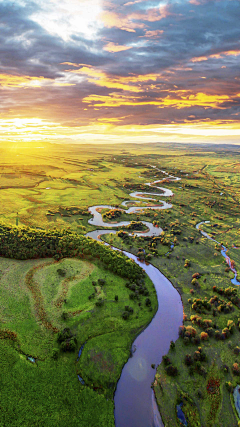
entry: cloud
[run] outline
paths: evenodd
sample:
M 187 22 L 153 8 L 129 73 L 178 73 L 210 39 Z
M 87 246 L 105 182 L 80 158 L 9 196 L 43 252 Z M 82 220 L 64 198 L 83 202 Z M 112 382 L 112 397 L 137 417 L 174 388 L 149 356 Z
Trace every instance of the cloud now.
M 127 46 L 115 44 L 112 42 L 110 42 L 106 45 L 105 45 L 103 49 L 106 51 L 111 52 L 119 52 L 131 49 L 133 47 L 131 46 Z
M 110 28 L 119 28 L 122 30 L 129 32 L 135 32 L 137 28 L 143 28 L 145 27 L 144 23 L 137 23 L 132 20 L 131 17 L 129 17 L 119 13 L 104 11 L 100 16 L 103 23 L 105 27 Z
M 240 80 L 239 76 L 240 60 L 240 9 L 238 0 L 192 0 L 188 1 L 170 0 L 163 1 L 155 0 L 130 1 L 122 0 L 55 0 L 48 2 L 41 0 L 15 0 L 13 4 L 6 0 L 0 1 L 0 113 L 2 119 L 42 120 L 42 130 L 45 122 L 58 124 L 58 129 L 64 125 L 64 134 L 68 134 L 67 128 L 85 127 L 97 132 L 94 123 L 103 123 L 107 126 L 149 126 L 185 123 L 217 123 L 221 127 L 224 122 L 240 124 Z
M 145 35 L 141 37 L 145 37 L 155 39 L 159 38 L 163 33 L 165 31 L 161 30 L 145 30 Z

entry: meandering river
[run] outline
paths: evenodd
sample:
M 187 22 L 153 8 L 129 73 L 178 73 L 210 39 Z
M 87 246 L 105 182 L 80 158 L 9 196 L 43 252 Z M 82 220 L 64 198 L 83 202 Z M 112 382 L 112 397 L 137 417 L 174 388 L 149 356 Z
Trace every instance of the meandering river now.
M 125 255 L 132 259 L 143 268 L 152 281 L 156 290 L 158 302 L 158 310 L 151 322 L 141 334 L 137 337 L 132 346 L 132 356 L 125 365 L 122 371 L 121 376 L 117 384 L 114 400 L 115 404 L 115 423 L 116 427 L 163 427 L 163 425 L 151 386 L 152 382 L 154 381 L 155 371 L 150 364 L 158 365 L 162 361 L 162 356 L 168 352 L 171 340 L 175 341 L 178 337 L 178 328 L 182 324 L 183 316 L 183 308 L 180 296 L 169 280 L 156 268 L 153 265 L 140 262 L 133 254 L 123 251 Z M 178 180 L 180 179 L 167 174 L 165 171 L 161 171 L 167 175 L 167 178 L 149 183 L 145 184 L 159 191 L 154 193 L 140 192 L 130 193 L 130 197 L 143 201 L 154 201 L 153 206 L 132 206 L 127 209 L 123 209 L 126 213 L 137 212 L 147 209 L 169 209 L 173 205 L 163 200 L 159 200 L 159 197 L 171 197 L 173 194 L 171 190 L 162 187 L 158 187 L 157 184 L 163 182 L 167 179 L 172 180 Z M 130 221 L 124 221 L 113 224 L 104 222 L 100 211 L 105 208 L 112 209 L 115 207 L 107 205 L 91 206 L 89 210 L 93 216 L 89 221 L 90 225 L 103 226 L 109 229 L 105 230 L 96 230 L 85 235 L 100 241 L 100 236 L 109 233 L 117 233 L 113 228 L 129 225 Z M 162 232 L 162 228 L 153 226 L 150 222 L 142 221 L 148 228 L 148 232 L 137 232 L 131 233 L 136 235 L 153 236 L 159 236 Z M 121 205 L 125 207 L 130 204 L 135 204 L 134 200 L 126 200 Z
M 168 352 L 171 340 L 175 341 L 178 337 L 178 331 L 183 319 L 183 308 L 180 296 L 169 280 L 153 265 L 140 262 L 133 254 L 123 251 L 125 255 L 132 259 L 143 268 L 152 281 L 156 290 L 158 302 L 158 309 L 153 319 L 143 332 L 136 338 L 132 346 L 132 356 L 125 365 L 122 371 L 121 376 L 117 384 L 114 400 L 115 404 L 115 423 L 116 427 L 164 427 L 157 406 L 151 385 L 154 380 L 155 370 L 151 366 L 152 364 L 157 366 L 162 361 L 162 356 Z M 168 176 L 164 179 L 144 184 L 161 191 L 153 193 L 143 192 L 136 192 L 130 193 L 130 197 L 143 201 L 154 201 L 153 206 L 132 206 L 127 209 L 123 209 L 126 213 L 142 211 L 146 209 L 168 209 L 173 206 L 169 203 L 158 198 L 161 197 L 169 197 L 173 196 L 172 191 L 163 187 L 158 187 L 157 184 L 168 180 L 181 180 L 164 171 L 160 171 Z M 108 223 L 103 221 L 101 211 L 103 208 L 114 209 L 114 207 L 107 205 L 93 206 L 88 208 L 93 217 L 89 221 L 90 225 L 103 226 L 108 230 L 96 230 L 85 234 L 94 239 L 101 241 L 100 235 L 117 232 L 112 228 L 129 225 L 131 221 L 124 221 L 116 223 Z M 161 234 L 162 229 L 154 226 L 151 222 L 142 221 L 148 228 L 148 232 L 138 232 L 130 233 L 140 236 L 157 236 Z M 122 206 L 126 207 L 130 204 L 134 205 L 137 202 L 133 200 L 127 200 L 122 203 Z M 201 231 L 203 235 L 213 240 L 210 236 Z M 197 229 L 203 223 L 197 224 Z M 222 247 L 222 254 L 226 248 Z M 157 170 L 156 166 L 149 165 Z

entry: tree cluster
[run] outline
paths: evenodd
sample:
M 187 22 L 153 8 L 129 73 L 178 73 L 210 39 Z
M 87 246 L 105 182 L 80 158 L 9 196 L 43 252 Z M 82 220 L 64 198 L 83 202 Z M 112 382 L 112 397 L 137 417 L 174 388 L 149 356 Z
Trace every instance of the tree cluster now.
M 57 260 L 67 257 L 74 257 L 92 259 L 98 259 L 103 263 L 106 268 L 123 277 L 127 277 L 133 280 L 143 278 L 144 272 L 140 266 L 120 252 L 113 250 L 109 247 L 88 237 L 78 235 L 68 230 L 55 230 L 49 231 L 32 229 L 27 227 L 20 228 L 8 226 L 4 224 L 0 224 L 0 256 L 11 258 L 24 260 L 28 259 L 37 258 L 53 257 Z

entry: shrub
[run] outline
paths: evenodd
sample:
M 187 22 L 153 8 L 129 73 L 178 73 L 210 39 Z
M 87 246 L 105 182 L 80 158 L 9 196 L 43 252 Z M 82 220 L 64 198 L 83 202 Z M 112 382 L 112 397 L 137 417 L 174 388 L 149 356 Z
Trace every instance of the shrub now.
M 191 354 L 186 354 L 184 359 L 184 363 L 188 366 L 192 365 L 193 363 L 192 357 Z
M 170 376 L 176 376 L 178 375 L 178 371 L 177 367 L 174 366 L 170 364 L 170 366 L 169 364 L 166 368 L 166 373 Z
M 186 327 L 186 330 L 185 335 L 188 334 L 189 334 L 190 337 L 195 337 L 197 332 L 195 328 L 190 325 Z
M 163 364 L 166 366 L 171 364 L 171 362 L 170 358 L 166 355 L 165 354 L 162 358 Z
M 199 279 L 201 277 L 199 273 L 195 273 L 192 275 L 192 279 Z
M 194 360 L 196 361 L 200 361 L 201 359 L 201 353 L 199 351 L 195 351 L 194 354 Z
M 129 318 L 130 314 L 128 311 L 124 311 L 122 314 L 122 318 L 125 320 L 127 320 Z
M 229 372 L 229 368 L 228 365 L 224 364 L 223 367 L 223 369 L 224 373 L 228 373 Z
M 206 361 L 207 357 L 207 356 L 205 352 L 201 351 L 200 354 L 200 360 L 202 361 Z
M 57 272 L 61 277 L 65 277 L 66 275 L 66 270 L 59 268 L 58 270 L 57 268 Z
M 201 336 L 197 335 L 193 338 L 192 339 L 192 343 L 196 345 L 199 345 L 200 343 L 200 337 Z
M 68 318 L 68 313 L 67 312 L 63 312 L 61 316 L 61 317 L 65 322 Z
M 118 299 L 118 295 L 115 295 L 115 300 L 117 303 Z
M 60 349 L 65 352 L 71 352 L 75 351 L 76 347 L 76 340 L 75 340 L 72 338 L 62 342 L 60 346 Z
M 151 301 L 148 297 L 147 299 L 146 297 L 145 304 L 147 307 L 151 306 Z
M 227 328 L 228 328 L 231 334 L 233 334 L 235 328 L 235 324 L 232 320 L 228 320 L 227 324 Z
M 227 339 L 230 335 L 230 332 L 228 328 L 224 328 L 222 331 L 222 334 L 225 334 L 225 336 Z
M 211 327 L 207 329 L 206 332 L 208 333 L 209 337 L 213 337 L 214 335 L 214 329 Z
M 239 376 L 240 374 L 240 367 L 238 363 L 234 363 L 232 367 L 232 370 L 233 374 Z
M 240 351 L 240 347 L 238 346 L 236 346 L 233 351 L 234 351 L 234 354 L 239 355 Z
M 102 307 L 104 305 L 104 301 L 100 298 L 95 302 L 95 305 L 98 307 Z
M 73 335 L 70 329 L 71 328 L 64 328 L 63 330 L 58 333 L 57 337 L 57 341 L 60 343 L 61 343 L 66 340 L 73 337 Z
M 202 341 L 204 341 L 208 340 L 208 337 L 209 339 L 208 333 L 204 332 L 201 332 L 200 336 Z
M 225 383 L 226 387 L 230 394 L 231 393 L 232 393 L 234 388 L 232 383 L 229 381 Z
M 176 342 L 172 341 L 170 343 L 170 349 L 173 350 L 175 349 L 175 343 Z

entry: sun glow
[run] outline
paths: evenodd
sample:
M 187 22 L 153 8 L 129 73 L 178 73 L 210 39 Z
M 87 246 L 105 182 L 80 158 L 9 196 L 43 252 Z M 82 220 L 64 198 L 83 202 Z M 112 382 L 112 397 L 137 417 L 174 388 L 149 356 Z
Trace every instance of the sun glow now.
M 102 0 L 51 0 L 49 3 L 44 0 L 37 1 L 41 6 L 41 11 L 39 11 L 35 14 L 33 14 L 31 18 L 40 25 L 48 32 L 53 35 L 55 35 L 66 41 L 70 40 L 74 36 L 81 34 L 88 39 L 95 38 L 99 28 L 103 27 L 102 23 L 98 18 L 102 10 Z M 79 39 L 77 43 L 81 43 Z
M 5 141 L 17 142 L 44 141 L 81 143 L 98 142 L 137 142 L 141 143 L 148 142 L 158 142 L 162 140 L 169 141 L 182 142 L 189 138 L 199 141 L 209 140 L 218 138 L 224 140 L 228 137 L 232 138 L 233 142 L 238 140 L 240 135 L 240 129 L 237 123 L 231 121 L 224 123 L 217 121 L 186 123 L 179 125 L 175 124 L 169 125 L 149 125 L 145 126 L 139 125 L 124 125 L 125 116 L 118 118 L 102 118 L 86 126 L 64 126 L 59 123 L 49 121 L 38 118 L 17 118 L 10 120 L 2 120 L 0 126 L 0 141 L 7 143 Z

